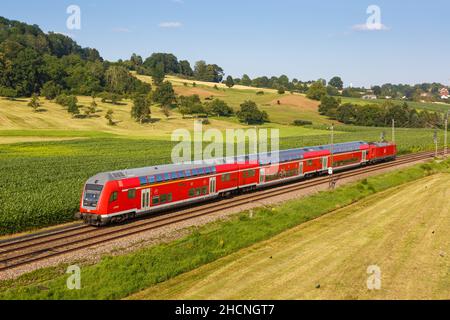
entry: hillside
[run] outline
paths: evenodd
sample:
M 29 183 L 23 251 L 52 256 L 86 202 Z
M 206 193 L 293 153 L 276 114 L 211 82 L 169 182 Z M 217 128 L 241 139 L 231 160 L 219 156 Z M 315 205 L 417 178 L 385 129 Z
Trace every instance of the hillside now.
M 278 94 L 276 90 L 237 85 L 232 88 L 228 88 L 224 83 L 201 82 L 193 80 L 187 80 L 171 76 L 166 77 L 172 83 L 177 94 L 187 96 L 197 94 L 203 99 L 210 97 L 218 98 L 225 101 L 237 111 L 240 104 L 246 100 L 251 100 L 256 102 L 261 109 L 267 111 L 271 122 L 280 124 L 289 125 L 296 119 L 307 120 L 311 121 L 315 124 L 330 124 L 331 120 L 319 115 L 318 110 L 319 102 L 307 98 L 303 95 L 295 93 Z M 152 83 L 151 77 L 139 75 L 136 77 L 145 83 Z M 263 92 L 265 94 L 256 94 L 259 93 Z M 192 84 L 195 83 L 195 88 Z M 213 88 L 217 86 L 218 89 Z
M 41 106 L 36 113 L 28 106 L 29 98 L 23 98 L 13 101 L 0 97 L 0 143 L 48 140 L 59 140 L 65 138 L 95 135 L 95 132 L 122 136 L 158 139 L 169 139 L 173 130 L 180 128 L 193 129 L 193 119 L 183 119 L 177 109 L 171 110 L 171 114 L 168 119 L 157 105 L 152 106 L 152 123 L 140 124 L 133 120 L 130 115 L 132 100 L 126 99 L 116 105 L 102 102 L 97 98 L 98 109 L 95 115 L 87 118 L 73 118 L 66 109 L 52 101 L 41 98 Z M 219 90 L 214 89 L 214 83 L 202 82 L 193 87 L 191 81 L 187 86 L 183 85 L 184 80 L 171 76 L 166 78 L 173 84 L 176 94 L 187 96 L 196 94 L 200 96 L 203 101 L 210 97 L 218 98 L 227 102 L 233 109 L 238 110 L 240 104 L 246 100 L 254 100 L 261 109 L 268 112 L 271 123 L 268 123 L 261 127 L 280 128 L 282 136 L 321 134 L 326 132 L 319 130 L 289 126 L 294 119 L 310 120 L 315 124 L 330 123 L 327 119 L 317 113 L 318 103 L 298 94 L 289 94 L 281 95 L 269 89 L 259 89 L 265 93 L 261 95 L 256 94 L 255 88 L 241 86 L 229 89 L 220 84 Z M 234 117 L 228 118 L 216 118 L 212 117 L 209 126 L 221 130 L 246 127 Z M 78 96 L 81 115 L 92 102 L 92 97 Z M 115 126 L 109 126 L 104 116 L 109 109 L 114 111 Z M 136 76 L 143 82 L 152 83 L 151 77 L 146 76 Z

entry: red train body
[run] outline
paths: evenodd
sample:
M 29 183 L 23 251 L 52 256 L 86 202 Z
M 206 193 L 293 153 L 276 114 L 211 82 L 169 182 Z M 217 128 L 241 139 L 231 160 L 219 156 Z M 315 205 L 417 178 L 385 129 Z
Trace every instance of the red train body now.
M 334 171 L 349 169 L 382 161 L 394 160 L 397 153 L 396 144 L 388 143 L 351 142 L 339 144 L 280 151 L 279 153 L 254 155 L 231 159 L 217 159 L 212 163 L 168 165 L 121 171 L 102 173 L 90 178 L 84 188 L 81 200 L 80 211 L 80 217 L 90 224 L 101 225 L 111 222 L 119 222 L 137 216 L 218 197 L 228 196 L 234 193 L 242 192 L 320 174 L 327 174 L 332 167 Z

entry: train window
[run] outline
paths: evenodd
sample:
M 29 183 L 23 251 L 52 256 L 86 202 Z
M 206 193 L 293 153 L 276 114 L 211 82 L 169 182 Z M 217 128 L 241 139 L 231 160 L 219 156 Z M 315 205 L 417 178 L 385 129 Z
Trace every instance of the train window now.
M 256 173 L 255 170 L 249 170 L 251 171 L 247 171 L 247 177 L 254 177 Z
M 189 193 L 189 197 L 194 197 L 195 195 L 195 189 L 190 189 L 188 195 Z
M 182 171 L 178 172 L 179 179 L 180 178 L 184 178 L 185 176 L 184 172 Z
M 148 183 L 147 177 L 139 177 L 141 187 L 142 186 L 147 185 Z
M 110 197 L 110 202 L 113 202 L 117 200 L 118 198 L 118 192 L 113 192 Z
M 157 183 L 158 182 L 162 182 L 163 180 L 163 176 L 161 175 L 157 175 L 156 178 Z
M 205 174 L 205 172 L 203 168 L 199 169 L 198 170 L 198 174 L 201 175 Z
M 168 194 L 168 202 L 171 202 L 173 200 L 172 193 Z
M 308 166 L 312 166 L 313 165 L 313 161 L 312 160 L 308 160 L 307 163 Z
M 192 171 L 192 175 L 194 176 L 198 175 L 198 173 L 197 169 L 193 169 Z
M 155 176 L 151 176 L 149 177 L 148 178 L 149 183 L 155 183 L 155 179 L 156 181 Z
M 128 190 L 128 199 L 135 199 L 136 195 L 136 189 L 132 189 Z
M 159 199 L 160 201 L 159 196 L 155 196 L 152 198 L 152 202 L 154 206 L 155 205 L 159 204 Z
M 165 194 L 161 195 L 160 198 L 161 204 L 168 202 L 167 201 L 167 195 Z
M 207 193 L 207 188 L 205 185 L 202 189 L 203 196 L 204 195 L 208 194 Z
M 222 182 L 226 182 L 231 180 L 231 178 L 230 174 L 223 174 L 221 178 Z
M 200 196 L 201 194 L 201 189 L 199 188 L 197 188 L 195 192 L 196 194 L 196 196 Z
M 191 177 L 192 175 L 191 171 L 190 170 L 186 170 L 186 177 Z
M 165 173 L 164 175 L 164 179 L 166 180 L 170 180 L 170 177 L 169 173 Z
M 213 167 L 212 169 L 212 173 L 216 173 L 217 172 L 216 167 Z
M 206 174 L 210 174 L 211 172 L 211 168 L 206 168 L 205 171 Z

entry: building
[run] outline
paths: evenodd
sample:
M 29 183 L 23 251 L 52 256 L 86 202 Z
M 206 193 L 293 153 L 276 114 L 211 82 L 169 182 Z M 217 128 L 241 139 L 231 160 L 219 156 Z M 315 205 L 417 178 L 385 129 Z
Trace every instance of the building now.
M 372 94 L 370 94 L 362 96 L 362 99 L 367 100 L 376 100 L 377 98 L 377 96 Z
M 445 99 L 445 100 L 449 99 L 449 90 L 447 88 L 443 88 L 439 90 L 441 99 Z

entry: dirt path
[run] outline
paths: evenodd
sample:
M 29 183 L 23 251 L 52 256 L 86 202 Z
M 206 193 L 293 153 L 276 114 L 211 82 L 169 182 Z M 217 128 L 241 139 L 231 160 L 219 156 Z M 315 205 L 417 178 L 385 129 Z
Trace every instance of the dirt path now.
M 144 291 L 132 297 L 138 299 L 432 299 L 450 299 L 450 180 L 450 174 L 440 174 L 379 194 L 345 209 L 299 226 L 263 243 L 258 244 Z M 367 267 L 377 265 L 381 270 L 381 290 L 367 290 Z

